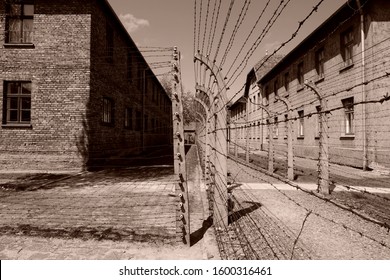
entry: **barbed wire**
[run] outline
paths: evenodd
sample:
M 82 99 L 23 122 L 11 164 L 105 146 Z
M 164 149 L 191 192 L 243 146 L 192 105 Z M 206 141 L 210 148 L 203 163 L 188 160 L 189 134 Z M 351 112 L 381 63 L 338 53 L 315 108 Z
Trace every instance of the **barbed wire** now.
M 245 0 L 245 1 L 239 15 L 236 23 L 233 30 L 232 35 L 230 38 L 228 43 L 224 54 L 221 60 L 220 66 L 221 68 L 226 60 L 227 56 L 230 51 L 232 47 L 237 33 L 245 19 L 247 13 L 249 9 L 250 3 L 251 5 L 251 0 Z

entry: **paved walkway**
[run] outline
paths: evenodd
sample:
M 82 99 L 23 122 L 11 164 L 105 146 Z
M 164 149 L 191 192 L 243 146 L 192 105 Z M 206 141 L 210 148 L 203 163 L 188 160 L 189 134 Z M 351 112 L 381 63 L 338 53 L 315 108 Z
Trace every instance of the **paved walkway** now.
M 380 170 L 366 171 L 348 166 L 341 165 L 330 163 L 329 171 L 330 177 L 330 181 L 340 188 L 345 189 L 343 186 L 352 186 L 372 192 L 390 193 L 390 173 L 386 171 L 381 172 Z M 295 182 L 306 184 L 317 184 L 318 178 L 318 174 L 317 169 L 318 161 L 307 158 L 294 157 L 294 166 Z M 251 150 L 250 161 L 264 169 L 268 169 L 268 155 L 266 151 L 255 150 L 255 151 Z M 285 156 L 275 155 L 274 169 L 276 173 L 282 176 L 286 176 L 287 171 L 286 158 Z M 245 159 L 245 154 L 241 148 L 238 154 L 239 159 Z M 230 149 L 231 155 L 234 155 L 234 149 Z
M 195 159 L 191 172 L 191 179 L 198 182 L 191 184 L 190 194 L 191 204 L 191 223 L 193 244 L 191 248 L 177 243 L 175 233 L 176 219 L 175 214 L 176 204 L 173 166 L 135 167 L 74 174 L 30 174 L 21 176 L 17 174 L 0 174 L 0 259 L 193 259 L 218 258 L 218 252 L 210 252 L 204 242 L 207 229 L 204 225 L 203 207 L 199 185 L 198 164 L 195 150 L 190 153 Z

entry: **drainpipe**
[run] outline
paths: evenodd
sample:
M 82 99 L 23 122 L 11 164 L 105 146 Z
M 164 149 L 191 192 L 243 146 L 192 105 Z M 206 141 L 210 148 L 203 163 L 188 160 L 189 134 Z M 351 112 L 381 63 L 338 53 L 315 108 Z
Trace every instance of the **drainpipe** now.
M 361 5 L 360 0 L 356 0 L 356 2 L 360 12 L 361 39 L 362 67 L 361 73 L 362 85 L 362 123 L 363 129 L 362 133 L 363 147 L 363 170 L 367 171 L 368 167 L 368 157 L 367 142 L 366 119 L 366 104 L 364 103 L 366 100 L 366 88 L 365 83 L 364 85 L 366 79 L 365 74 L 365 34 L 364 25 L 365 23 L 363 10 Z

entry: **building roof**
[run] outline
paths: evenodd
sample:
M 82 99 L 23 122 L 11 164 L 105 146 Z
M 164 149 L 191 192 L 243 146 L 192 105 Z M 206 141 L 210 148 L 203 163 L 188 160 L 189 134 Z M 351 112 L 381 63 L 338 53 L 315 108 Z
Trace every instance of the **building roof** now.
M 272 78 L 273 74 L 277 73 L 279 71 L 283 71 L 283 68 L 287 67 L 288 65 L 303 53 L 307 51 L 307 47 L 315 45 L 322 41 L 326 34 L 332 33 L 339 28 L 343 21 L 343 20 L 359 14 L 360 12 L 355 1 L 348 1 L 344 4 L 325 21 L 318 27 L 300 43 L 271 69 L 258 79 L 258 83 L 263 83 Z M 370 1 L 371 0 L 366 0 L 366 3 Z
M 159 79 L 157 78 L 147 62 L 128 32 L 121 21 L 116 13 L 108 1 L 109 0 L 98 0 L 106 9 L 103 10 L 107 11 L 111 15 L 118 25 L 120 29 L 119 31 L 123 33 L 127 40 L 129 40 L 130 44 L 135 47 L 136 51 L 139 53 L 141 58 L 145 64 L 149 69 L 149 70 L 152 74 L 151 76 L 160 87 L 166 94 L 169 98 L 170 100 L 170 96 L 169 94 L 162 85 Z
M 277 54 L 272 56 L 267 55 L 265 56 L 258 62 L 255 65 L 249 72 L 247 75 L 244 91 L 243 93 L 235 98 L 235 100 L 230 107 L 230 109 L 235 107 L 236 105 L 240 103 L 245 102 L 245 97 L 247 97 L 249 92 L 249 86 L 250 86 L 253 79 L 254 77 L 256 82 L 259 80 L 282 59 L 283 59 L 284 55 L 281 55 Z

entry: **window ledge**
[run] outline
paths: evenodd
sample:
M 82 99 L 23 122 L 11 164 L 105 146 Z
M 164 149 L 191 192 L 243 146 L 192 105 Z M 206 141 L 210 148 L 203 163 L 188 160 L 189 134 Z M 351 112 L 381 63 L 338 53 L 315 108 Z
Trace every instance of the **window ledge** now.
M 351 63 L 351 64 L 343 66 L 339 71 L 341 73 L 350 69 L 354 66 L 354 63 Z
M 14 123 L 16 124 L 2 124 L 2 128 L 7 128 L 5 129 L 11 128 L 9 129 L 14 128 L 30 129 L 32 128 L 32 125 L 30 124 L 18 124 Z
M 355 135 L 353 134 L 349 135 L 344 135 L 340 136 L 340 140 L 354 140 L 355 139 Z
M 34 49 L 35 47 L 36 46 L 32 43 L 4 43 L 4 48 L 15 48 L 30 49 Z

